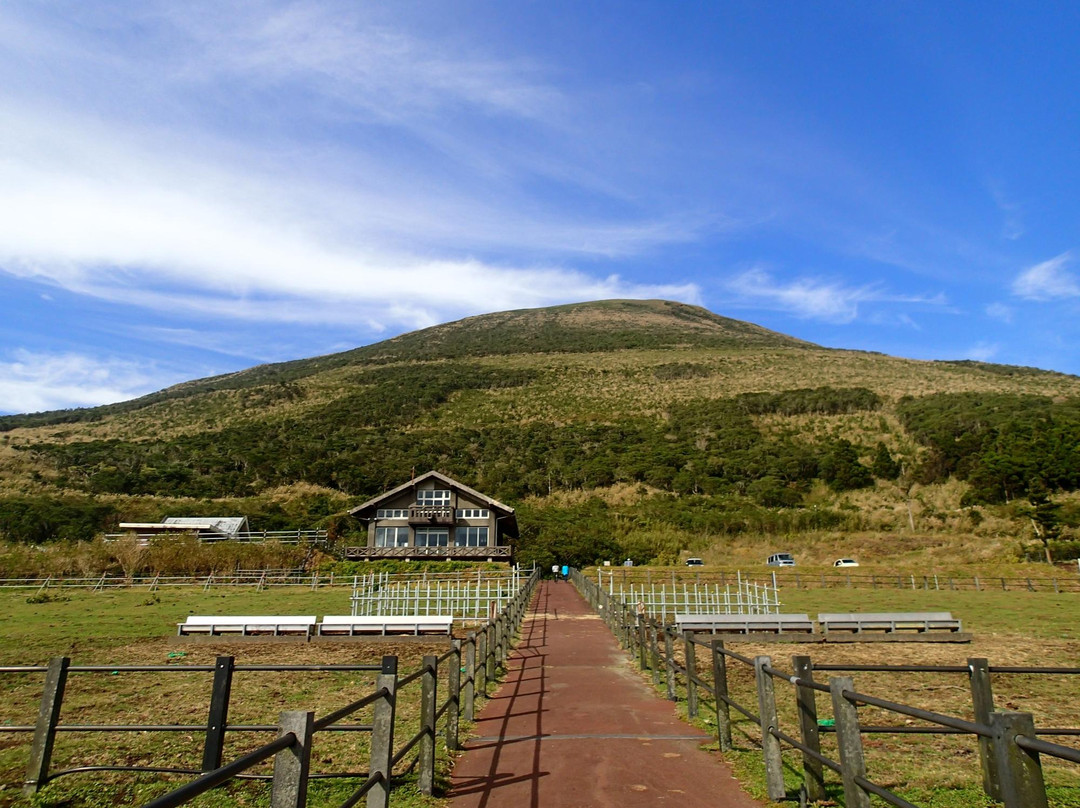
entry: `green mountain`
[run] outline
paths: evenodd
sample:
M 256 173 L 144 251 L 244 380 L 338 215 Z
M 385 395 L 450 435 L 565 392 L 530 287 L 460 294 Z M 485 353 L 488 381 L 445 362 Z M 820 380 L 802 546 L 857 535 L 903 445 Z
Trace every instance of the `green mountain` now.
M 913 524 L 912 487 L 955 484 L 951 508 L 1007 502 L 1037 490 L 1062 493 L 1080 488 L 1080 377 L 982 363 L 913 361 L 874 353 L 828 349 L 695 307 L 666 301 L 606 301 L 471 317 L 338 354 L 263 366 L 180 385 L 128 402 L 103 407 L 0 417 L 0 536 L 24 541 L 90 535 L 118 521 L 230 507 L 266 529 L 333 521 L 350 504 L 400 483 L 413 470 L 438 469 L 498 498 L 553 515 L 556 501 L 596 509 L 593 541 L 626 549 L 633 536 L 672 529 L 686 536 L 786 531 L 874 529 L 868 508 L 882 524 Z M 633 504 L 617 521 L 609 511 L 620 496 Z M 861 508 L 848 491 L 878 498 Z M 575 531 L 592 518 L 576 511 Z

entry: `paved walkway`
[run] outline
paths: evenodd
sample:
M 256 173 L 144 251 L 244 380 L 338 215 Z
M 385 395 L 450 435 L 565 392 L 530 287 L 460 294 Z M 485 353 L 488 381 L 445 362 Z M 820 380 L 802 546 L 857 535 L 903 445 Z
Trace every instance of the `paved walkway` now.
M 449 795 L 455 808 L 639 808 L 660 804 L 692 808 L 760 808 L 741 790 L 728 769 L 716 756 L 698 749 L 709 736 L 677 719 L 672 704 L 658 696 L 638 675 L 608 629 L 569 582 L 545 582 L 540 585 L 522 629 L 522 641 L 508 661 L 508 676 L 478 717 L 473 738 L 454 768 Z

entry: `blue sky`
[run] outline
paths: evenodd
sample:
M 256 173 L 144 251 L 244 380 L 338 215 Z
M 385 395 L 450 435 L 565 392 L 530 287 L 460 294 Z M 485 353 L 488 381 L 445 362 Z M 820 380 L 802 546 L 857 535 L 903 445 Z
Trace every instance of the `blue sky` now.
M 9 0 L 0 6 L 0 413 L 104 403 L 259 363 L 329 353 L 477 313 L 617 297 L 675 298 L 819 343 L 918 358 L 976 359 L 1080 373 L 1080 215 L 1080 5 L 1060 3 L 524 2 L 124 2 L 67 4 Z

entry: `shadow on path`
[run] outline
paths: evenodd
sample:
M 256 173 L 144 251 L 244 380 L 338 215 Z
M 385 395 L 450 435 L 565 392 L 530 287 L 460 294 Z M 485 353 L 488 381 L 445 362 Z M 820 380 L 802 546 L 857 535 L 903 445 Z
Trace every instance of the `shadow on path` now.
M 670 703 L 658 697 L 629 666 L 628 660 L 605 625 L 568 582 L 542 582 L 523 624 L 521 641 L 509 659 L 506 679 L 478 717 L 472 737 L 454 768 L 449 795 L 455 808 L 606 806 L 625 808 L 666 804 L 698 808 L 752 808 L 759 805 L 741 791 L 723 762 L 698 747 L 710 737 L 677 719 Z

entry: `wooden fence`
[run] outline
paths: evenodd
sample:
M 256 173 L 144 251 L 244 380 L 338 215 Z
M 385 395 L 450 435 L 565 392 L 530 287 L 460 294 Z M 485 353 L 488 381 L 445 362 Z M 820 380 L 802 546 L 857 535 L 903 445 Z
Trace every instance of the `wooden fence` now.
M 319 733 L 337 731 L 367 732 L 372 735 L 367 771 L 332 775 L 364 779 L 362 784 L 344 804 L 351 806 L 366 798 L 369 808 L 388 806 L 392 779 L 404 760 L 415 750 L 419 790 L 430 795 L 434 784 L 436 738 L 442 728 L 449 751 L 459 749 L 459 720 L 473 721 L 475 697 L 483 696 L 505 662 L 539 576 L 535 571 L 499 614 L 464 639 L 452 639 L 450 649 L 440 656 L 425 656 L 419 670 L 399 676 L 396 656 L 385 656 L 379 665 L 236 665 L 232 657 L 219 657 L 215 665 L 123 666 L 71 666 L 69 658 L 53 658 L 47 666 L 1 667 L 0 674 L 45 673 L 45 679 L 36 725 L 0 727 L 0 733 L 33 733 L 23 791 L 28 796 L 58 777 L 96 771 L 115 771 L 202 774 L 196 779 L 146 804 L 148 808 L 184 805 L 197 796 L 243 775 L 261 762 L 274 758 L 270 804 L 276 808 L 300 808 L 306 801 L 312 750 Z M 68 675 L 87 673 L 121 674 L 130 672 L 201 672 L 214 674 L 206 725 L 85 725 L 60 723 Z M 241 671 L 377 671 L 375 691 L 318 719 L 310 710 L 281 712 L 277 725 L 235 725 L 228 722 L 233 673 Z M 58 732 L 118 734 L 129 732 L 187 732 L 203 734 L 201 769 L 186 769 L 124 765 L 86 766 L 50 772 L 52 752 Z M 401 690 L 416 681 L 420 687 L 420 730 L 403 743 L 396 742 L 396 710 Z M 222 766 L 226 732 L 277 732 L 277 739 Z M 340 723 L 368 706 L 374 709 L 371 725 Z M 447 696 L 439 703 L 437 693 L 439 680 L 447 681 Z
M 931 574 L 927 575 L 800 571 L 791 569 L 750 571 L 734 569 L 733 569 L 599 568 L 597 575 L 601 588 L 609 589 L 613 586 L 646 585 L 669 583 L 673 586 L 717 584 L 724 587 L 741 579 L 751 580 L 766 578 L 774 588 L 819 589 L 857 588 L 862 589 L 945 591 L 981 591 L 1080 592 L 1080 575 L 1064 572 L 1054 576 L 1007 577 L 987 575 L 957 576 Z
M 1040 755 L 1080 764 L 1080 749 L 1043 740 L 1037 736 L 1080 736 L 1080 730 L 1036 728 L 1032 714 L 995 709 L 990 674 L 1080 675 L 1080 668 L 1055 668 L 991 666 L 986 659 L 969 659 L 966 666 L 871 665 L 863 666 L 814 665 L 809 656 L 794 656 L 790 672 L 777 668 L 769 656 L 746 657 L 726 648 L 723 639 L 705 639 L 635 614 L 631 606 L 609 596 L 590 579 L 575 571 L 571 578 L 627 650 L 637 658 L 641 671 L 651 670 L 653 680 L 673 700 L 686 698 L 689 716 L 697 716 L 702 692 L 712 696 L 715 705 L 718 743 L 724 752 L 732 749 L 732 709 L 760 727 L 767 793 L 772 801 L 789 799 L 783 777 L 783 746 L 799 753 L 803 777 L 799 795 L 803 801 L 825 800 L 825 768 L 839 775 L 847 808 L 869 808 L 871 795 L 899 808 L 919 808 L 869 779 L 863 752 L 864 733 L 902 733 L 965 734 L 977 738 L 984 793 L 1009 808 L 1046 808 L 1048 802 Z M 969 678 L 974 722 L 859 692 L 850 676 L 831 676 L 827 684 L 814 680 L 814 671 L 849 672 L 872 671 L 961 673 Z M 742 664 L 753 672 L 757 704 L 743 705 L 733 699 L 727 683 L 730 664 Z M 925 724 L 917 727 L 877 727 L 861 725 L 856 708 L 866 704 Z M 786 731 L 780 725 L 776 700 L 776 684 L 793 687 L 799 726 Z M 817 714 L 817 693 L 827 694 L 832 707 L 833 726 L 821 726 Z M 820 735 L 827 731 L 836 733 L 839 761 L 822 755 Z M 706 653 L 712 680 L 701 677 L 697 651 Z M 677 659 L 676 645 L 681 645 L 683 664 Z

